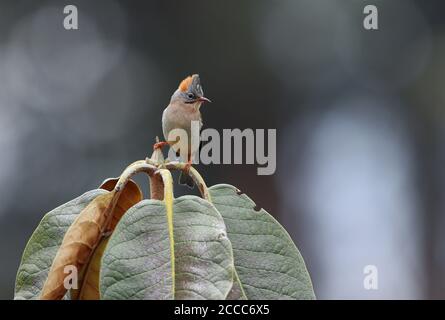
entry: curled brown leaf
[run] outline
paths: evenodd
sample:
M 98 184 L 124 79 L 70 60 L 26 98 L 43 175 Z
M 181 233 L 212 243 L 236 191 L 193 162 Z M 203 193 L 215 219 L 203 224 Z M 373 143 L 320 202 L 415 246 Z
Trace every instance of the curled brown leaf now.
M 74 268 L 70 270 L 79 271 L 88 261 L 93 251 L 96 247 L 105 231 L 111 218 L 111 214 L 114 206 L 113 200 L 116 192 L 112 191 L 97 197 L 81 212 L 67 231 L 60 247 L 53 262 L 46 281 L 42 290 L 40 299 L 47 300 L 58 300 L 64 297 L 67 290 L 66 285 L 64 280 L 67 276 L 67 267 Z
M 107 179 L 100 188 L 110 191 L 94 199 L 79 215 L 67 231 L 49 272 L 48 277 L 42 290 L 41 299 L 55 300 L 63 298 L 67 290 L 64 281 L 67 276 L 66 266 L 74 267 L 78 271 L 79 279 L 78 288 L 72 291 L 72 299 L 100 299 L 98 287 L 100 262 L 107 240 L 106 236 L 113 231 L 120 219 L 131 206 L 142 200 L 142 193 L 137 184 L 130 180 L 125 185 L 124 189 L 117 191 L 113 189 L 118 179 Z

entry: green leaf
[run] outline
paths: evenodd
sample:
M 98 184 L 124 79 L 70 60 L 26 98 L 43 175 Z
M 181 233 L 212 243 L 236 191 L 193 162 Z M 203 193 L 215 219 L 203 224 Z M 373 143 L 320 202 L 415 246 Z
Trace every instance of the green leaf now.
M 225 226 L 221 216 L 212 204 L 196 196 L 185 196 L 174 200 L 173 205 L 174 273 L 172 269 L 169 230 L 167 222 L 165 202 L 156 200 L 145 200 L 130 208 L 121 220 L 110 239 L 102 260 L 100 287 L 102 299 L 225 299 L 232 287 L 234 270 L 231 246 L 226 234 Z
M 315 299 L 311 280 L 302 257 L 289 235 L 281 225 L 269 214 L 263 209 L 255 210 L 256 205 L 247 195 L 243 194 L 235 187 L 221 184 L 209 188 L 212 202 L 223 217 L 226 225 L 228 236 L 233 249 L 235 268 L 238 275 L 242 289 L 248 299 Z
M 50 268 L 67 230 L 80 212 L 94 199 L 98 196 L 108 191 L 98 189 L 87 192 L 79 197 L 64 204 L 46 214 L 32 235 L 25 248 L 16 278 L 15 291 L 14 299 L 38 299 L 39 297 Z

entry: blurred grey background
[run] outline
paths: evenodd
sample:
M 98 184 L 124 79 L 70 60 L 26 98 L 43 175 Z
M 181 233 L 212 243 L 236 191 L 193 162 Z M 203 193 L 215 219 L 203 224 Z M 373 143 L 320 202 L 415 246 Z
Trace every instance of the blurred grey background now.
M 118 176 L 128 163 L 149 156 L 155 135 L 161 135 L 161 113 L 181 80 L 190 73 L 200 73 L 205 93 L 215 102 L 202 108 L 205 126 L 215 128 L 277 128 L 278 166 L 275 176 L 256 176 L 256 166 L 226 165 L 197 166 L 210 185 L 226 182 L 237 186 L 278 219 L 287 229 L 304 256 L 313 281 L 316 294 L 319 299 L 445 298 L 445 89 L 445 25 L 443 1 L 376 0 L 200 1 L 38 1 L 1 0 L 0 9 L 0 298 L 12 299 L 16 271 L 26 242 L 44 213 L 98 186 L 104 178 Z M 379 13 L 379 31 L 366 31 L 363 27 L 363 9 L 366 4 L 378 5 Z M 79 8 L 79 31 L 66 31 L 63 27 L 63 6 L 73 4 Z M 367 264 L 378 267 L 378 290 L 365 290 L 363 269 Z M 178 186 L 175 191 L 178 196 L 187 191 Z M 145 186 L 147 182 L 139 176 L 139 182 Z

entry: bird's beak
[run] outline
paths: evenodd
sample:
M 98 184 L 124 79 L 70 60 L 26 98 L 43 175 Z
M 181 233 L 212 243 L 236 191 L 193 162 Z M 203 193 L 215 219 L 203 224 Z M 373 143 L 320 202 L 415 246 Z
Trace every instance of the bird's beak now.
M 209 99 L 205 97 L 199 97 L 198 100 L 200 102 L 206 102 L 210 103 L 213 102 Z

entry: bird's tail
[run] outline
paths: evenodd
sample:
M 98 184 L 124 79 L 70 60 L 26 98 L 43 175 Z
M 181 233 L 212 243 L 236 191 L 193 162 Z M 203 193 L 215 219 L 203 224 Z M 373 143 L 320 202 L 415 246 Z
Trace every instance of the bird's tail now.
M 179 178 L 179 184 L 182 185 L 186 185 L 190 188 L 193 189 L 194 187 L 194 182 L 192 178 L 187 174 L 181 171 Z

